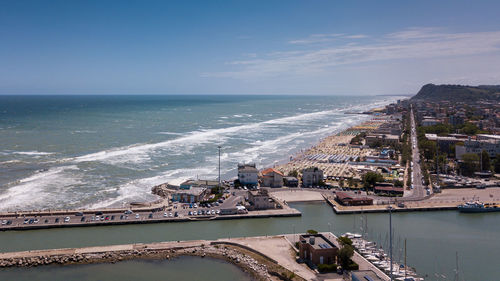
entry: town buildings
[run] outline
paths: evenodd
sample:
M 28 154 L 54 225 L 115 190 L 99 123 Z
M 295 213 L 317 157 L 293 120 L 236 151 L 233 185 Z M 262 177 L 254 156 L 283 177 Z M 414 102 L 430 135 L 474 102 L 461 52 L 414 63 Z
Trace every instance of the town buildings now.
M 241 185 L 244 186 L 250 187 L 254 187 L 258 186 L 258 178 L 259 172 L 257 169 L 255 164 L 239 164 L 238 167 L 238 179 Z
M 307 262 L 315 265 L 324 264 L 331 264 L 336 263 L 339 249 L 328 239 L 324 235 L 320 234 L 307 234 L 299 236 L 299 258 Z
M 309 187 L 318 186 L 323 180 L 323 171 L 320 169 L 316 167 L 308 167 L 310 168 L 303 169 L 302 172 L 302 186 L 305 187 Z
M 250 205 L 248 210 L 258 210 L 273 209 L 276 207 L 276 203 L 270 198 L 267 190 L 265 189 L 260 189 L 258 190 L 252 190 L 248 192 L 248 201 Z
M 283 173 L 277 170 L 272 168 L 269 168 L 262 171 L 261 174 L 260 181 L 261 179 L 261 186 L 275 188 L 279 188 L 283 186 L 283 177 L 284 177 Z
M 336 192 L 336 201 L 345 206 L 352 206 L 369 205 L 373 205 L 373 199 L 368 197 L 355 197 L 343 192 Z
M 194 188 L 186 189 L 180 189 L 178 190 L 172 194 L 172 201 L 176 202 L 187 203 L 193 203 L 202 201 L 206 200 L 208 196 L 210 193 L 209 189 L 204 187 L 192 187 Z

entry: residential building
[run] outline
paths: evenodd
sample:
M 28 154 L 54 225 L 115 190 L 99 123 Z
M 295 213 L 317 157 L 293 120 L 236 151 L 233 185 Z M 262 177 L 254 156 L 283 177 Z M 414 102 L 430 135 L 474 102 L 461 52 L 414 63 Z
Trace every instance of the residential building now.
M 494 136 L 489 138 L 482 135 L 479 140 L 474 140 L 470 139 L 465 141 L 463 145 L 455 145 L 455 153 L 456 159 L 461 160 L 463 155 L 467 153 L 473 153 L 477 154 L 482 153 L 483 150 L 487 152 L 491 158 L 496 157 L 497 154 L 500 154 L 500 136 L 496 140 Z
M 424 118 L 421 123 L 421 125 L 425 127 L 428 126 L 432 126 L 442 123 L 441 120 L 433 118 L 429 118 L 425 117 Z
M 194 187 L 205 187 L 209 189 L 213 188 L 218 186 L 218 181 L 204 180 L 185 180 L 187 181 L 183 181 L 179 186 L 179 189 L 183 189 L 186 190 L 190 189 Z
M 265 189 L 262 189 L 258 190 L 252 190 L 248 192 L 248 200 L 250 204 L 249 210 L 253 210 L 275 209 L 274 208 L 276 207 L 275 201 L 270 198 L 267 190 Z
M 209 189 L 208 189 L 204 187 L 193 187 L 193 188 L 185 190 L 184 189 L 180 189 L 176 192 L 172 194 L 172 201 L 176 202 L 187 203 L 193 203 L 203 201 L 207 199 L 210 193 Z
M 369 205 L 373 205 L 373 200 L 372 198 L 364 197 L 354 197 L 346 193 L 342 192 L 336 192 L 336 201 L 345 206 L 352 206 Z
M 338 248 L 328 239 L 324 235 L 320 234 L 307 234 L 305 235 L 300 235 L 299 240 L 299 257 L 303 260 L 307 262 L 315 265 L 324 264 L 331 264 L 336 263 L 338 252 Z
M 277 170 L 272 168 L 269 168 L 262 171 L 261 174 L 260 181 L 261 179 L 261 186 L 275 188 L 279 188 L 283 186 L 283 177 L 284 177 L 283 173 Z
M 372 147 L 380 145 L 384 146 L 385 145 L 395 145 L 399 143 L 399 135 L 381 134 L 370 134 L 365 137 L 366 145 Z
M 295 177 L 288 176 L 283 178 L 284 182 L 284 185 L 288 187 L 298 187 L 299 183 L 299 180 Z
M 316 167 L 310 167 L 302 170 L 302 186 L 305 187 L 309 187 L 318 186 L 323 180 L 323 171 L 320 169 Z
M 239 164 L 238 167 L 238 179 L 241 185 L 244 186 L 248 186 L 253 187 L 258 186 L 258 176 L 259 172 L 257 169 L 255 164 Z

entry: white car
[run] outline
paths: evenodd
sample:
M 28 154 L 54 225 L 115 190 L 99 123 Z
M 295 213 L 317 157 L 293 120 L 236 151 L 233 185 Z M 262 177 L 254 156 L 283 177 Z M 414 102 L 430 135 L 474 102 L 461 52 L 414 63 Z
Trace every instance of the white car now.
M 215 210 L 211 210 L 211 214 L 214 215 L 215 215 Z
M 137 219 L 139 219 L 140 215 L 139 217 L 139 214 L 136 214 L 135 217 Z
M 66 218 L 65 216 L 64 222 L 69 222 L 70 221 L 70 217 L 68 215 Z
M 173 217 L 173 214 L 171 213 L 169 213 L 169 217 Z
M 163 218 L 164 216 L 165 218 L 169 216 L 168 215 L 166 212 L 163 214 Z
M 100 216 L 96 216 L 95 219 L 97 221 L 101 220 L 100 219 Z
M 220 210 L 217 210 L 216 213 L 217 214 L 219 215 L 220 214 Z
M 6 225 L 7 223 L 6 219 L 5 221 L 4 219 L 2 222 L 2 225 Z

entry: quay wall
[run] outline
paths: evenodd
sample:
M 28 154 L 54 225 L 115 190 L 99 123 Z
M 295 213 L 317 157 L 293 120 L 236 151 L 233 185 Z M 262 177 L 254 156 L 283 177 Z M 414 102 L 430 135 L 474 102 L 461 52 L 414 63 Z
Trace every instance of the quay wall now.
M 173 223 L 195 221 L 220 220 L 245 219 L 258 218 L 283 217 L 298 217 L 302 215 L 298 210 L 291 208 L 276 210 L 252 211 L 247 214 L 241 214 L 199 217 L 177 218 L 164 218 L 158 219 L 136 220 L 117 220 L 100 222 L 102 221 L 86 222 L 54 223 L 42 224 L 26 224 L 7 226 L 1 226 L 0 231 L 17 230 L 30 230 L 41 229 L 58 228 L 81 227 L 104 226 L 134 224 L 168 223 Z

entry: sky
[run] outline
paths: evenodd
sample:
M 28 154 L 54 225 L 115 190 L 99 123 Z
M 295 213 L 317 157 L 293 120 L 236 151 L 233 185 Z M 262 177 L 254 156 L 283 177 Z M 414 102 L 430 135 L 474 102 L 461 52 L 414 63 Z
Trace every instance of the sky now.
M 423 84 L 500 84 L 500 1 L 425 0 L 413 1 L 339 1 L 251 0 L 149 1 L 106 0 L 96 1 L 20 1 L 0 0 L 0 94 L 304 94 L 336 95 L 415 94 Z

